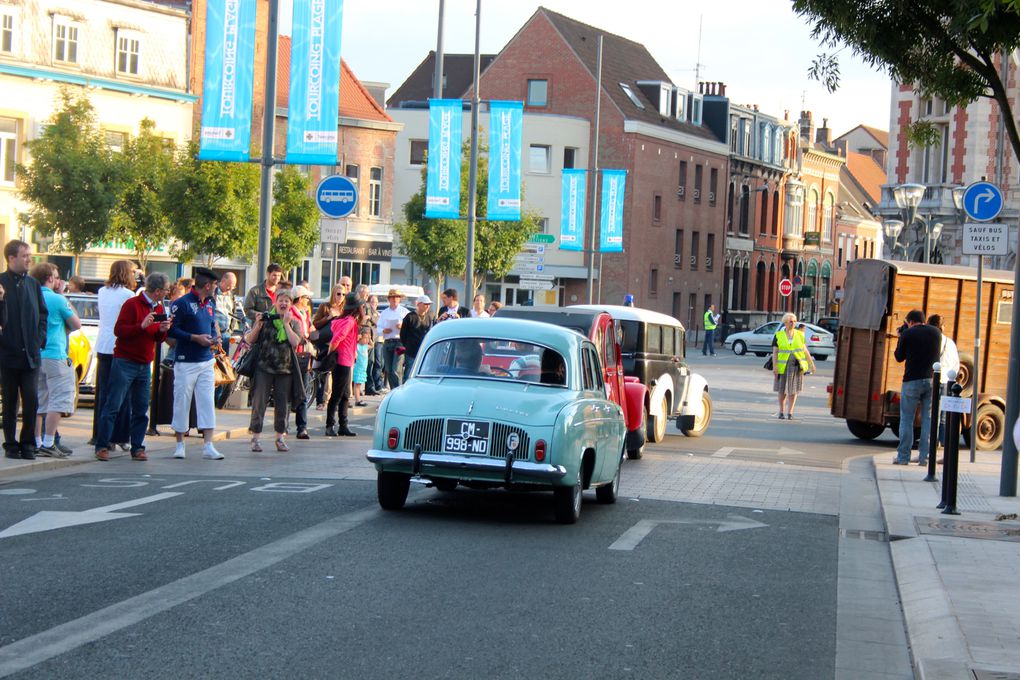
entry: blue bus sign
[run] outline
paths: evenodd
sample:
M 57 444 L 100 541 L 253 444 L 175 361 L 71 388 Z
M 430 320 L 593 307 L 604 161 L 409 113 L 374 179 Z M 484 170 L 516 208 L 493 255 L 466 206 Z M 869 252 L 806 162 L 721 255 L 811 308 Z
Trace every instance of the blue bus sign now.
M 1003 195 L 997 186 L 987 181 L 979 181 L 971 184 L 966 188 L 963 198 L 963 207 L 966 214 L 973 220 L 981 222 L 990 221 L 998 217 L 1003 207 Z
M 358 193 L 356 185 L 351 179 L 340 175 L 327 176 L 319 182 L 315 194 L 315 199 L 321 213 L 327 218 L 336 219 L 347 217 L 356 209 L 358 198 Z

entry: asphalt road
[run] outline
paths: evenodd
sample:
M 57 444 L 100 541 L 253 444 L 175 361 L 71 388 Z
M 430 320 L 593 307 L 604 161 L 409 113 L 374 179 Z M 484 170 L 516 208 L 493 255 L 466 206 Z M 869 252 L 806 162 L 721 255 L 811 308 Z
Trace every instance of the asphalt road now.
M 553 524 L 549 495 L 420 489 L 402 513 L 378 510 L 372 482 L 223 477 L 222 483 L 196 476 L 75 473 L 0 486 L 0 525 L 9 533 L 40 510 L 64 512 L 36 522 L 66 522 L 83 514 L 135 513 L 131 516 L 0 538 L 5 595 L 0 601 L 0 675 L 19 678 L 396 677 L 552 677 L 831 678 L 835 653 L 836 517 L 628 499 L 603 507 L 587 497 L 580 524 L 571 527 Z

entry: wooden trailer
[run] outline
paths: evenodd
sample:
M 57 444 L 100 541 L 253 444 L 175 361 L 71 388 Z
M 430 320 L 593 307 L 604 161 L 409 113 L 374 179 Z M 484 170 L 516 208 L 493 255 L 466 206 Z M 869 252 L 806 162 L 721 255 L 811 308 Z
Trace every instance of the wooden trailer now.
M 964 386 L 963 396 L 972 396 L 974 389 L 974 336 L 977 295 L 976 269 L 963 267 L 864 259 L 850 262 L 840 311 L 836 361 L 830 393 L 832 416 L 845 419 L 850 432 L 861 439 L 875 439 L 888 427 L 896 435 L 899 427 L 899 393 L 905 364 L 896 362 L 894 354 L 900 329 L 909 310 L 920 309 L 927 315 L 942 314 L 945 333 L 956 342 L 961 358 L 960 381 Z M 1013 272 L 984 271 L 981 318 L 981 342 L 977 421 L 977 448 L 985 450 L 1000 449 L 1005 429 L 1005 403 L 1013 295 Z M 970 426 L 969 414 L 963 424 Z M 969 441 L 969 429 L 963 436 Z

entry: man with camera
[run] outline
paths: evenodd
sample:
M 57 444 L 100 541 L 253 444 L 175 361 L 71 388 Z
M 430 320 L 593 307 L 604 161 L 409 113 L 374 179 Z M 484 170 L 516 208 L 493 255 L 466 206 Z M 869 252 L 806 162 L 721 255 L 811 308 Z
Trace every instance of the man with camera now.
M 148 422 L 151 371 L 156 347 L 165 340 L 171 324 L 162 304 L 170 289 L 169 277 L 165 273 L 155 272 L 147 275 L 142 293 L 127 300 L 122 306 L 114 328 L 115 342 L 105 410 L 100 414 L 95 453 L 97 460 L 105 461 L 109 459 L 109 446 L 116 418 L 125 399 L 131 395 L 130 447 L 132 460 L 147 461 L 144 443 Z

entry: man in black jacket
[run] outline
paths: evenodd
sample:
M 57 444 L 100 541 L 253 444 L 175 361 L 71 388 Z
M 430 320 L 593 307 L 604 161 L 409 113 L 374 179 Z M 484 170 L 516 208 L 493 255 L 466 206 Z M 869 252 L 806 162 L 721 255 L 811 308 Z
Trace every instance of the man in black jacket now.
M 39 283 L 27 274 L 32 263 L 31 248 L 26 242 L 12 239 L 3 249 L 8 269 L 0 275 L 0 326 L 2 330 L 0 334 L 0 386 L 2 390 L 3 408 L 4 451 L 7 458 L 35 459 L 36 450 L 35 433 L 38 404 L 38 376 L 41 363 L 40 351 L 46 342 L 47 311 Z M 20 442 L 17 437 L 17 416 L 19 408 L 19 396 L 23 415 Z
M 921 425 L 919 448 L 919 463 L 925 464 L 929 447 L 933 365 L 940 357 L 941 334 L 938 328 L 925 323 L 924 313 L 920 310 L 911 310 L 906 317 L 907 328 L 900 333 L 894 355 L 897 362 L 905 362 L 900 398 L 899 444 L 894 464 L 905 465 L 909 463 L 914 434 L 915 411 L 920 407 Z
M 400 341 L 405 348 L 403 378 L 401 384 L 407 381 L 412 367 L 425 337 L 428 332 L 436 322 L 436 317 L 430 310 L 432 302 L 428 295 L 421 295 L 416 300 L 416 311 L 406 315 L 402 323 L 399 333 Z

